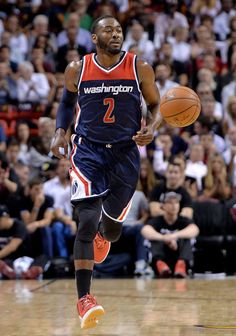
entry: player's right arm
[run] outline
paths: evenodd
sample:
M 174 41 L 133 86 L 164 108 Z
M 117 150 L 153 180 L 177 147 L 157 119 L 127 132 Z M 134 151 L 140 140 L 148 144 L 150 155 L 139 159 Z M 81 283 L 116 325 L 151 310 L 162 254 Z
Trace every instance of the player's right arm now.
M 81 69 L 82 62 L 76 62 L 72 61 L 66 68 L 64 76 L 65 80 L 65 84 L 62 96 L 59 105 L 57 113 L 56 122 L 56 129 L 54 137 L 51 146 L 51 150 L 54 155 L 60 159 L 67 157 L 68 151 L 68 144 L 65 136 L 67 130 L 71 124 L 73 120 L 74 116 L 74 110 L 78 97 L 78 89 L 77 87 Z

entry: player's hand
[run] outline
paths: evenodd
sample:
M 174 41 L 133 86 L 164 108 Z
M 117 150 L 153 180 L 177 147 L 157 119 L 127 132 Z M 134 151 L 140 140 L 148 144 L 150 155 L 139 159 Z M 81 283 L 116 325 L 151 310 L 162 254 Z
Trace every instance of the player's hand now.
M 64 130 L 60 128 L 58 129 L 57 129 L 53 139 L 52 141 L 51 148 L 50 148 L 53 155 L 60 159 L 64 159 L 67 158 L 68 152 L 68 145 L 67 141 L 65 137 L 65 130 Z
M 139 131 L 136 134 L 132 139 L 135 141 L 138 146 L 144 146 L 148 144 L 153 140 L 154 136 L 154 131 L 152 127 L 150 126 L 146 126 Z

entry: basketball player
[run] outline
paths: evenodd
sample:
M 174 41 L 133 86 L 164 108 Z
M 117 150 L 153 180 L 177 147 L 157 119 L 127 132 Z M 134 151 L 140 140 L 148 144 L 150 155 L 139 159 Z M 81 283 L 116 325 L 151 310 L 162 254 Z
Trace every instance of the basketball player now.
M 77 110 L 75 125 L 75 133 L 72 138 L 71 167 L 70 173 L 71 181 L 71 201 L 77 208 L 79 219 L 79 224 L 74 246 L 74 260 L 78 299 L 77 307 L 82 329 L 96 327 L 100 318 L 104 313 L 103 307 L 97 304 L 96 299 L 89 293 L 94 262 L 102 262 L 108 254 L 111 243 L 119 239 L 122 228 L 122 223 L 127 215 L 139 175 L 140 160 L 138 146 L 144 146 L 152 141 L 156 128 L 160 126 L 162 120 L 158 113 L 159 95 L 155 82 L 153 69 L 145 62 L 137 61 L 135 55 L 121 50 L 123 39 L 122 29 L 118 21 L 110 16 L 103 16 L 94 21 L 92 29 L 92 38 L 96 48 L 96 53 L 85 55 L 81 61 L 69 63 L 65 71 L 65 86 L 57 114 L 56 125 L 56 130 L 51 149 L 54 155 L 61 159 L 67 157 L 68 151 L 68 146 L 65 136 L 74 116 L 74 108 L 76 104 Z M 150 116 L 147 120 L 145 127 L 141 128 L 141 92 L 146 101 Z

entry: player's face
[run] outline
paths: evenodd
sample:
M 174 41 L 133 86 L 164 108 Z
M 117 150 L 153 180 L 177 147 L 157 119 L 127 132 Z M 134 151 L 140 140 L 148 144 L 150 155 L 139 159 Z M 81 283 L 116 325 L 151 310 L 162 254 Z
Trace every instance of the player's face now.
M 97 28 L 96 34 L 93 35 L 93 40 L 97 47 L 104 51 L 114 55 L 119 53 L 121 50 L 122 45 L 123 41 L 123 34 L 122 29 L 119 23 L 119 22 L 114 19 L 110 18 L 112 19 L 107 19 L 101 20 L 98 27 Z

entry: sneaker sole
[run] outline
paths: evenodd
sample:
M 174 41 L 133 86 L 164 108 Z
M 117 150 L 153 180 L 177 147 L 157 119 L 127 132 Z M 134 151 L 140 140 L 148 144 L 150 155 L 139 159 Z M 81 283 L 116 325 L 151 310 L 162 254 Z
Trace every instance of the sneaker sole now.
M 96 258 L 95 260 L 95 254 L 94 257 L 94 262 L 97 264 L 99 264 L 103 262 L 107 257 L 107 256 L 109 253 L 111 245 L 110 241 L 109 244 L 109 248 L 105 256 L 101 259 Z
M 80 316 L 81 324 L 81 329 L 87 329 L 96 327 L 98 325 L 99 321 L 101 318 L 105 313 L 105 312 L 102 306 L 98 306 L 90 309 L 83 317 L 82 319 Z

